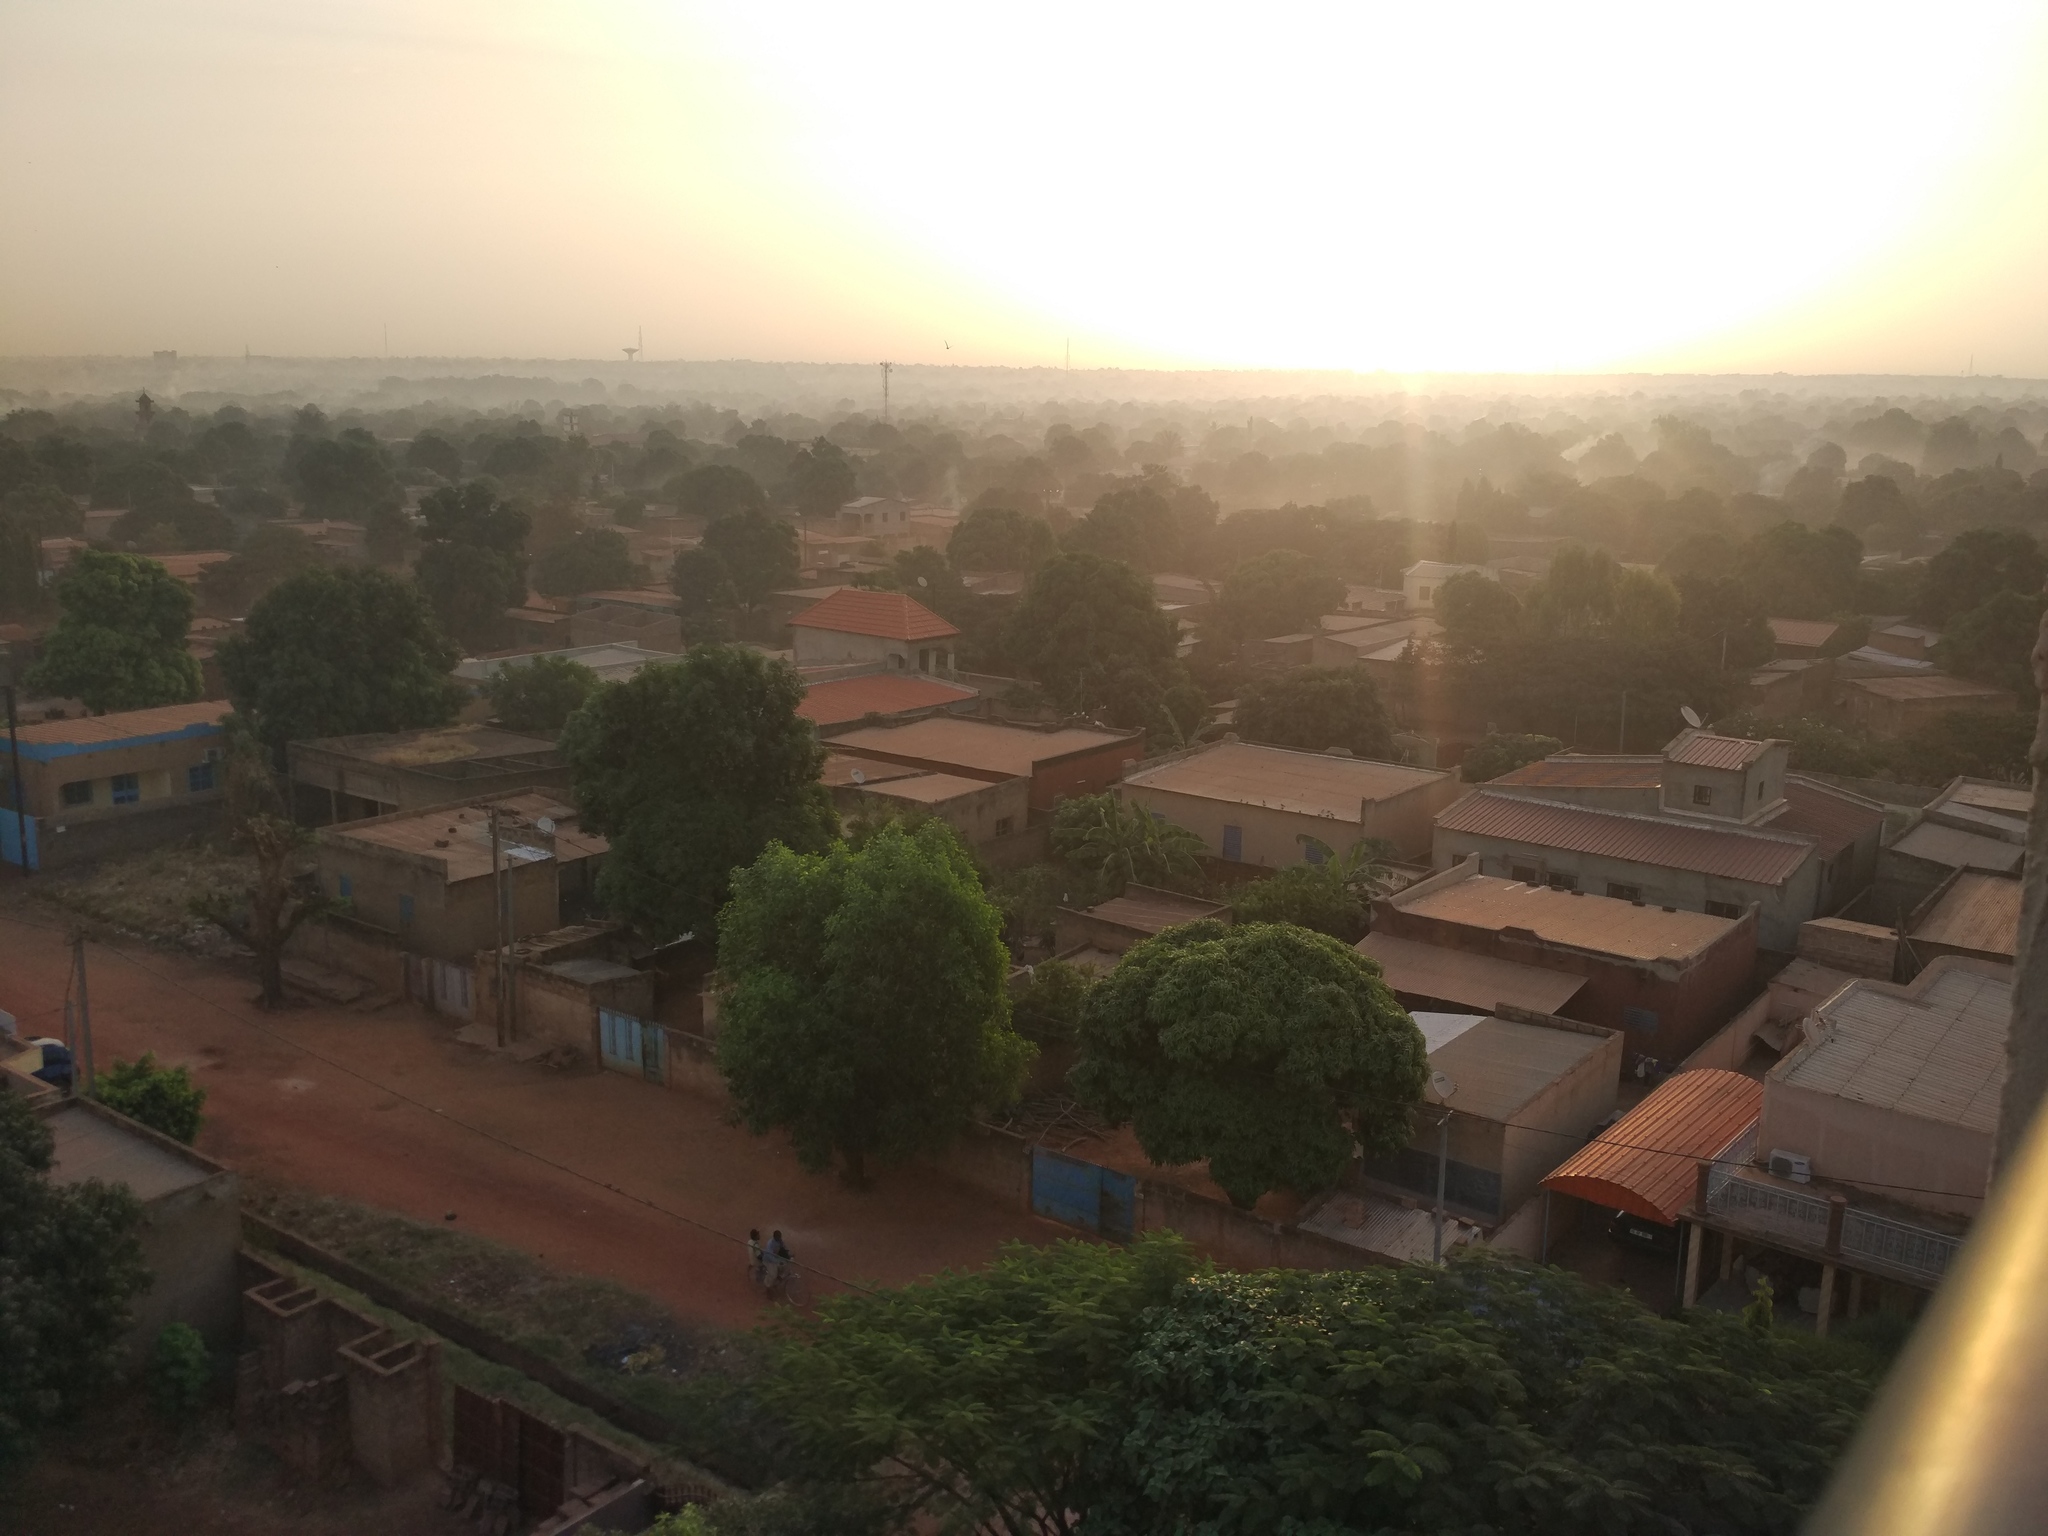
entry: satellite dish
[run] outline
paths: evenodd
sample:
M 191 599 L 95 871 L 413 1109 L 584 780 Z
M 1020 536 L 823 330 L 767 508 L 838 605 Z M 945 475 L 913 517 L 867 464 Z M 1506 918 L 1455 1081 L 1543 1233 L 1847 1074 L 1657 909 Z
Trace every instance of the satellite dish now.
M 1456 1084 L 1443 1071 L 1434 1071 L 1431 1076 L 1430 1082 L 1431 1088 L 1440 1101 L 1447 1101 L 1456 1093 Z
M 1681 716 L 1689 726 L 1696 729 L 1701 728 L 1702 722 L 1698 713 L 1692 707 L 1686 706 L 1681 708 Z
M 917 581 L 920 588 L 925 588 L 929 586 L 928 578 L 922 576 L 918 576 Z
M 536 823 L 536 829 L 544 835 L 553 835 L 556 829 L 556 824 L 552 818 L 542 817 Z
M 863 769 L 858 768 L 851 769 L 851 782 L 857 786 L 864 785 L 866 780 L 866 776 Z

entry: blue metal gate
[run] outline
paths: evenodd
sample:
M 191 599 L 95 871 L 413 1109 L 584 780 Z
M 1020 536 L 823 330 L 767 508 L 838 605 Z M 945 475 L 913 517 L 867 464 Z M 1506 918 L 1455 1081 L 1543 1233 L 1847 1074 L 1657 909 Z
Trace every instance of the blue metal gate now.
M 655 1083 L 665 1082 L 666 1050 L 666 1032 L 660 1025 L 643 1021 L 633 1016 L 607 1009 L 599 1009 L 601 1060 L 605 1067 L 645 1077 Z
M 1031 1196 L 1033 1212 L 1117 1241 L 1129 1241 L 1133 1234 L 1137 1191 L 1134 1176 L 1064 1156 L 1039 1145 L 1032 1150 Z

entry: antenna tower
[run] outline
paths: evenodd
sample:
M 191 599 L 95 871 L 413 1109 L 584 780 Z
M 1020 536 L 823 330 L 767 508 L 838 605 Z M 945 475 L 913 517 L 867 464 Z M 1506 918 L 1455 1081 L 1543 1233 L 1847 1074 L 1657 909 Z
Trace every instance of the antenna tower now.
M 889 361 L 884 361 L 879 364 L 882 381 L 884 416 L 885 423 L 890 420 L 890 376 L 895 364 Z

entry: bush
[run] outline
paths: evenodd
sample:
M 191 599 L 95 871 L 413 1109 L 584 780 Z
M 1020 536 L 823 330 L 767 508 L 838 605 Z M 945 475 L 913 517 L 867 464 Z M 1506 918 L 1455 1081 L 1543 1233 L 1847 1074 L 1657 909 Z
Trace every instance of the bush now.
M 146 1052 L 134 1062 L 119 1061 L 98 1076 L 93 1095 L 106 1106 L 162 1134 L 189 1145 L 194 1141 L 201 1124 L 206 1091 L 193 1082 L 186 1067 L 167 1068 L 156 1065 L 153 1053 Z
M 161 1330 L 156 1339 L 147 1373 L 148 1390 L 153 1407 L 165 1419 L 177 1422 L 188 1418 L 205 1403 L 212 1376 L 211 1358 L 201 1334 L 187 1324 L 173 1322 Z
M 1488 733 L 1464 758 L 1460 766 L 1461 781 L 1470 784 L 1486 782 L 1564 750 L 1564 743 L 1559 739 L 1544 735 Z
M 1042 1046 L 1073 1041 L 1082 1009 L 1098 978 L 1091 970 L 1055 958 L 1035 965 L 1025 986 L 1012 995 L 1012 1024 L 1018 1033 Z
M 1249 882 L 1238 890 L 1231 903 L 1238 923 L 1289 923 L 1332 936 L 1348 944 L 1357 942 L 1368 929 L 1368 909 L 1360 896 L 1346 885 L 1336 868 L 1327 864 L 1291 866 L 1267 878 Z

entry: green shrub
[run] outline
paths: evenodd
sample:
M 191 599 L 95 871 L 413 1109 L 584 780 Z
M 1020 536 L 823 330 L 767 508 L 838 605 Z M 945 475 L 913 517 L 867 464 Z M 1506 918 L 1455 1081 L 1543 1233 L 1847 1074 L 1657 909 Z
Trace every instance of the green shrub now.
M 171 1323 L 161 1330 L 156 1339 L 146 1379 L 152 1406 L 166 1420 L 177 1421 L 187 1418 L 204 1404 L 213 1374 L 210 1356 L 201 1334 L 184 1323 Z
M 98 1076 L 93 1095 L 106 1106 L 184 1144 L 192 1144 L 200 1128 L 206 1091 L 192 1081 L 187 1067 L 165 1068 L 156 1064 L 152 1053 L 146 1052 L 134 1062 L 119 1061 Z

